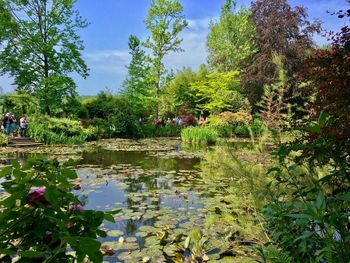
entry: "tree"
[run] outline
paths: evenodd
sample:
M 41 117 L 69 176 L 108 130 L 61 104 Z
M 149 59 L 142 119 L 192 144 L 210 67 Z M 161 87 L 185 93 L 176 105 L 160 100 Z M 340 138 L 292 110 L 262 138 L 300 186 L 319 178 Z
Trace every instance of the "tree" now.
M 212 73 L 206 76 L 206 78 L 195 82 L 191 84 L 191 88 L 195 93 L 197 100 L 197 109 L 200 111 L 204 111 L 216 114 L 226 110 L 238 110 L 245 105 L 245 101 L 243 96 L 240 91 L 240 81 L 238 78 L 238 71 L 231 71 L 227 73 Z
M 130 35 L 128 44 L 130 49 L 131 61 L 127 67 L 128 71 L 128 75 L 127 79 L 123 82 L 123 94 L 130 100 L 136 115 L 143 115 L 149 104 L 151 103 L 152 91 L 150 88 L 151 84 L 149 58 L 146 54 L 144 50 L 142 50 L 141 42 L 136 36 Z
M 158 103 L 162 86 L 162 77 L 165 72 L 163 61 L 164 57 L 170 52 L 178 52 L 183 50 L 179 47 L 182 41 L 179 37 L 179 34 L 188 24 L 183 14 L 183 8 L 179 1 L 180 0 L 152 0 L 148 13 L 147 19 L 145 21 L 147 29 L 151 31 L 151 36 L 146 40 L 145 46 L 151 50 L 153 56 L 152 60 L 156 90 L 157 105 L 156 114 L 158 116 L 159 107 Z
M 305 9 L 301 7 L 295 7 L 293 10 L 286 0 L 255 0 L 251 6 L 252 13 L 251 18 L 256 27 L 256 42 L 258 46 L 258 51 L 253 57 L 252 63 L 246 68 L 242 79 L 242 83 L 246 93 L 248 94 L 250 101 L 254 104 L 260 100 L 263 93 L 263 89 L 264 85 L 269 85 L 278 81 L 278 72 L 272 58 L 274 53 L 279 54 L 291 83 L 291 89 L 296 88 L 296 81 L 293 82 L 293 76 L 301 69 L 307 50 L 312 49 L 313 45 L 312 34 L 320 31 L 320 26 L 319 22 L 311 23 L 307 20 L 307 13 Z
M 251 12 L 243 7 L 236 13 L 236 0 L 226 0 L 226 3 L 222 7 L 220 20 L 215 22 L 211 21 L 209 26 L 210 31 L 207 37 L 207 45 L 209 53 L 208 58 L 209 66 L 219 72 L 226 72 L 245 67 L 251 58 L 253 54 L 257 51 L 255 43 L 255 26 L 250 19 Z
M 166 107 L 168 111 L 172 112 L 177 114 L 180 108 L 187 102 L 187 107 L 191 110 L 195 110 L 196 106 L 196 99 L 195 92 L 191 88 L 191 83 L 205 79 L 208 73 L 208 70 L 204 64 L 202 64 L 198 73 L 193 71 L 191 68 L 185 68 L 182 70 L 177 72 L 174 78 L 164 89 L 162 96 L 162 101 L 165 100 L 163 107 Z
M 88 68 L 83 60 L 80 52 L 84 49 L 83 43 L 76 31 L 87 26 L 87 22 L 79 15 L 78 11 L 73 9 L 76 0 L 1 0 L 0 5 L 0 21 L 6 21 L 5 27 L 0 26 L 1 34 L 0 40 L 3 47 L 0 57 L 0 74 L 8 73 L 15 81 L 16 89 L 20 91 L 26 91 L 32 93 L 39 98 L 41 107 L 49 114 L 54 107 L 59 107 L 60 101 L 67 97 L 75 95 L 75 84 L 72 78 L 67 76 L 68 73 L 76 72 L 85 78 L 88 74 Z

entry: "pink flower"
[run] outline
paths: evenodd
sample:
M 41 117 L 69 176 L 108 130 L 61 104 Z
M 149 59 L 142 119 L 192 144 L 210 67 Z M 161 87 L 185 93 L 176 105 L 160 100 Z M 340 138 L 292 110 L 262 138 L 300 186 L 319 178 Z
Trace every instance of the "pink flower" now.
M 70 207 L 70 211 L 74 212 L 75 211 L 83 212 L 84 210 L 83 206 L 79 205 L 73 205 Z
M 28 194 L 28 202 L 31 204 L 37 203 L 41 203 L 47 205 L 48 203 L 46 199 L 45 198 L 45 187 L 38 187 L 40 188 L 32 189 L 30 190 Z

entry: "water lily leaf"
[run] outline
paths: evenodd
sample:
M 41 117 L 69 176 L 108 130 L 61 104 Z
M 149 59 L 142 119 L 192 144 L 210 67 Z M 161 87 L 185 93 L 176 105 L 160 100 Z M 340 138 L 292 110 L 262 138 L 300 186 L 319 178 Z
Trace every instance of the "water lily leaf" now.
M 110 230 L 112 231 L 108 231 L 107 234 L 108 236 L 113 237 L 118 237 L 123 235 L 124 234 L 123 231 L 119 230 Z
M 149 233 L 145 232 L 137 232 L 135 235 L 135 236 L 140 237 L 146 237 L 150 234 Z

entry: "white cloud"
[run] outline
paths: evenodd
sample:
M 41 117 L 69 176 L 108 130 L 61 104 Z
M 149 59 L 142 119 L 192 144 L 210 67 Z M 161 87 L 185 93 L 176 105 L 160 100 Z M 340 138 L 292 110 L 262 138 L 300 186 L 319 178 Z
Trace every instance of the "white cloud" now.
M 165 63 L 166 67 L 172 69 L 179 70 L 185 67 L 190 67 L 194 69 L 198 69 L 199 65 L 206 62 L 207 55 L 206 42 L 206 38 L 209 30 L 208 28 L 211 18 L 205 18 L 201 19 L 193 20 L 188 20 L 189 25 L 188 28 L 181 33 L 180 36 L 183 40 L 181 47 L 185 52 L 171 53 L 165 57 Z
M 130 57 L 128 51 L 122 50 L 101 50 L 99 51 L 86 53 L 84 56 L 92 72 L 98 71 L 101 72 L 111 73 L 115 74 L 119 76 L 123 76 L 127 73 L 125 66 L 129 63 Z

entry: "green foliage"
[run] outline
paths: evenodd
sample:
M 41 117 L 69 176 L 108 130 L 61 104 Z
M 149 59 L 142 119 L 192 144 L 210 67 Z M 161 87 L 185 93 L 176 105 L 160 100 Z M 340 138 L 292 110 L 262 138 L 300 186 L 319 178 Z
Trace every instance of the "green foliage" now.
M 32 93 L 38 97 L 41 108 L 50 114 L 52 109 L 56 109 L 60 107 L 61 101 L 65 98 L 75 96 L 75 84 L 72 78 L 67 76 L 67 74 L 74 72 L 84 77 L 88 76 L 88 69 L 81 56 L 81 52 L 84 48 L 83 43 L 77 34 L 76 31 L 87 26 L 87 22 L 79 15 L 78 11 L 74 9 L 75 0 L 39 1 L 34 0 L 24 1 L 23 0 L 15 1 L 3 0 L 0 4 L 0 21 L 4 21 L 6 27 L 0 27 L 0 41 L 4 47 L 0 55 L 0 69 L 1 73 L 7 73 L 14 78 L 18 90 L 25 91 Z
M 216 126 L 221 125 L 221 126 L 237 124 L 248 124 L 252 122 L 252 116 L 249 111 L 242 110 L 241 111 L 235 112 L 223 112 L 218 115 L 210 115 L 207 120 L 206 122 L 207 124 Z
M 176 114 L 178 113 L 180 108 L 186 103 L 191 110 L 195 110 L 196 106 L 196 99 L 195 92 L 190 88 L 192 83 L 200 80 L 204 78 L 209 73 L 205 65 L 201 65 L 199 72 L 195 72 L 190 69 L 192 68 L 186 68 L 182 70 L 177 72 L 173 80 L 169 82 L 169 83 L 164 89 L 162 93 L 162 104 L 163 111 L 167 111 Z
M 134 116 L 134 111 L 130 102 L 126 97 L 122 96 L 113 96 L 106 92 L 102 92 L 95 98 L 89 99 L 84 102 L 84 104 L 88 111 L 90 118 L 95 119 L 95 126 L 99 131 L 100 137 L 107 138 L 122 136 L 131 136 L 133 133 L 137 119 L 137 116 Z
M 19 117 L 24 115 L 33 114 L 37 113 L 38 111 L 39 106 L 39 102 L 37 98 L 25 92 L 17 92 L 10 94 L 3 97 L 4 98 L 3 105 L 3 112 L 10 112 L 14 113 L 14 116 Z
M 0 146 L 3 146 L 8 144 L 8 135 L 7 137 L 4 133 L 0 132 Z
M 128 71 L 128 75 L 127 79 L 123 82 L 123 89 L 122 93 L 126 96 L 132 106 L 133 111 L 136 116 L 144 116 L 147 111 L 152 106 L 153 102 L 154 91 L 152 89 L 150 65 L 150 59 L 142 48 L 142 44 L 140 40 L 135 36 L 131 35 L 129 38 L 129 43 L 128 43 L 130 50 L 129 54 L 130 54 L 132 58 L 129 66 L 127 67 Z
M 2 262 L 9 262 L 16 257 L 19 262 L 75 262 L 83 262 L 86 256 L 93 262 L 102 262 L 102 255 L 100 251 L 100 243 L 96 240 L 100 236 L 106 236 L 105 232 L 98 229 L 104 219 L 112 219 L 102 211 L 84 210 L 81 203 L 77 197 L 70 192 L 74 185 L 72 182 L 77 176 L 75 172 L 68 168 L 69 163 L 61 165 L 56 161 L 49 161 L 41 159 L 29 159 L 22 166 L 16 161 L 12 161 L 12 166 L 6 167 L 0 172 L 0 176 L 3 180 L 2 185 L 6 193 L 5 198 L 0 201 L 1 212 L 0 223 L 0 257 Z M 75 250 L 75 255 L 68 253 L 68 248 Z
M 216 129 L 215 128 L 207 127 L 187 127 L 181 131 L 181 140 L 187 143 L 198 144 L 211 144 L 216 143 L 219 137 L 219 135 Z
M 45 116 L 36 116 L 29 119 L 30 123 L 28 133 L 30 138 L 32 138 L 36 141 L 41 142 L 47 144 L 83 144 L 87 139 L 96 139 L 96 129 L 92 128 L 83 128 L 80 121 L 73 120 L 64 118 L 52 118 Z
M 322 114 L 317 122 L 311 124 L 304 129 L 307 138 L 309 134 L 321 133 L 315 141 L 302 140 L 292 143 L 288 146 L 281 147 L 277 153 L 280 163 L 278 167 L 273 168 L 269 171 L 274 174 L 276 179 L 271 185 L 269 203 L 264 210 L 264 214 L 267 221 L 266 227 L 276 245 L 289 255 L 296 262 L 314 261 L 339 262 L 348 262 L 350 258 L 350 252 L 349 211 L 350 207 L 349 202 L 349 158 L 343 158 L 343 151 L 339 150 L 334 139 L 332 140 L 328 131 L 325 127 L 332 121 L 332 117 L 328 117 Z
M 188 24 L 183 14 L 183 8 L 179 1 L 180 0 L 152 0 L 148 11 L 148 15 L 145 21 L 146 27 L 151 32 L 151 36 L 146 40 L 145 46 L 151 50 L 152 56 L 152 63 L 153 79 L 156 88 L 157 108 L 156 114 L 158 118 L 158 107 L 160 92 L 162 85 L 162 76 L 164 75 L 165 71 L 163 63 L 164 57 L 171 52 L 177 52 L 181 51 L 180 45 L 183 40 L 179 38 L 179 34 Z
M 243 7 L 237 12 L 236 9 L 236 0 L 226 0 L 226 3 L 223 5 L 219 21 L 211 21 L 210 26 L 209 24 L 210 31 L 207 37 L 207 45 L 209 53 L 208 58 L 209 66 L 219 72 L 226 72 L 238 69 L 243 69 L 250 61 L 252 56 L 257 50 L 255 39 L 256 32 L 254 23 L 250 20 L 251 11 L 250 11 Z
M 290 130 L 292 122 L 294 115 L 295 108 L 292 109 L 292 105 L 288 103 L 292 98 L 288 96 L 289 88 L 288 79 L 281 58 L 276 54 L 274 54 L 273 59 L 274 64 L 276 65 L 276 69 L 278 73 L 278 82 L 273 84 L 264 86 L 264 93 L 261 101 L 258 105 L 261 109 L 260 117 L 264 122 L 266 126 L 273 134 L 276 140 L 280 142 L 282 132 Z
M 166 125 L 165 127 L 159 126 L 155 126 L 152 124 L 146 124 L 144 125 L 140 125 L 136 127 L 135 136 L 139 138 L 163 137 L 180 137 L 181 133 L 181 128 L 180 126 Z
M 253 243 L 257 243 L 267 240 L 263 233 L 263 219 L 260 213 L 265 201 L 261 194 L 265 187 L 268 180 L 265 168 L 259 163 L 259 159 L 255 152 L 249 154 L 255 156 L 250 160 L 243 160 L 234 154 L 243 150 L 236 148 L 235 153 L 228 147 L 216 147 L 214 151 L 208 151 L 201 162 L 201 169 L 203 172 L 203 177 L 208 185 L 215 185 L 215 196 L 207 200 L 206 205 L 208 212 L 205 221 L 205 225 L 209 232 L 214 232 L 220 235 L 223 240 L 229 240 L 235 243 L 235 251 L 239 250 L 241 246 L 248 245 L 250 241 L 258 241 Z
M 240 91 L 240 81 L 238 78 L 238 71 L 233 71 L 226 73 L 214 73 L 207 75 L 204 79 L 191 83 L 191 89 L 195 92 L 197 107 L 198 111 L 207 111 L 211 113 L 219 113 L 226 110 L 238 110 L 245 105 L 244 98 Z

